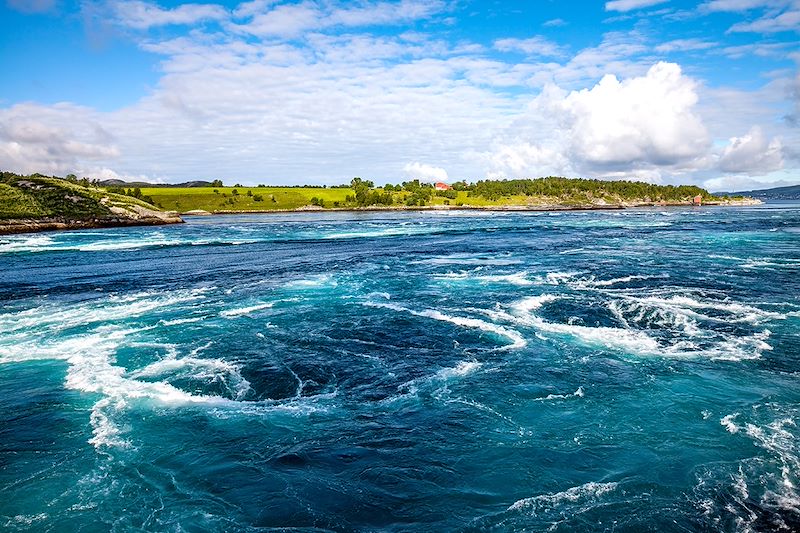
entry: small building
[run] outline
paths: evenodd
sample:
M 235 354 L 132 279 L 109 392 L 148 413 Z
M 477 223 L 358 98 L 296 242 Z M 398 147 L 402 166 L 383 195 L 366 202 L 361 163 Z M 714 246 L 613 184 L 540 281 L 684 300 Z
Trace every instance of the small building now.
M 450 190 L 453 188 L 451 186 L 443 182 L 436 182 L 434 185 L 435 190 L 440 191 L 445 191 Z
M 692 203 L 693 205 L 698 206 L 702 205 L 702 196 L 700 195 L 698 195 L 694 197 Z

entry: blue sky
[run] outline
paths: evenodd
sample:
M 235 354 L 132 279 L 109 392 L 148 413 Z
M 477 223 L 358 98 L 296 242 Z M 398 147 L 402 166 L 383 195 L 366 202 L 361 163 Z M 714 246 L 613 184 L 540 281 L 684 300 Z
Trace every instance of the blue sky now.
M 0 87 L 0 169 L 172 182 L 190 179 L 213 179 L 254 184 L 343 183 L 358 174 L 381 183 L 413 178 L 453 180 L 552 175 L 637 179 L 661 183 L 697 183 L 718 191 L 800 182 L 800 0 L 614 0 L 603 2 L 423 0 L 186 2 L 131 0 L 0 0 L 0 66 L 6 75 Z

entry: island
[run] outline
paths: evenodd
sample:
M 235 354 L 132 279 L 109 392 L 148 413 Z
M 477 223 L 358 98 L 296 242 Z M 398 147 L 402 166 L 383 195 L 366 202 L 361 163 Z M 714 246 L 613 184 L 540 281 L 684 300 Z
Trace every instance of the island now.
M 0 174 L 0 234 L 50 230 L 139 225 L 153 225 L 179 223 L 183 221 L 179 213 L 185 216 L 244 213 L 353 210 L 439 210 L 443 209 L 500 210 L 573 210 L 618 209 L 648 206 L 753 205 L 762 201 L 742 196 L 716 196 L 697 186 L 685 185 L 657 185 L 639 181 L 549 177 L 530 179 L 459 181 L 451 184 L 422 182 L 418 179 L 378 187 L 370 180 L 354 177 L 349 184 L 336 186 L 225 186 L 221 180 L 195 181 L 174 185 L 80 179 L 73 175 L 63 178 L 38 174 L 25 176 L 4 172 Z

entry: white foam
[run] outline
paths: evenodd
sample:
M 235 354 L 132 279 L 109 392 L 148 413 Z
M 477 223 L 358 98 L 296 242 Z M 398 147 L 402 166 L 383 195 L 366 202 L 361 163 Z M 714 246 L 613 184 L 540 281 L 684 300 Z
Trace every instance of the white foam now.
M 190 323 L 194 323 L 202 321 L 204 319 L 201 317 L 192 317 L 194 318 L 189 318 L 166 320 L 162 320 L 158 323 L 161 325 L 167 326 L 180 325 Z
M 405 312 L 414 315 L 451 323 L 467 328 L 476 329 L 496 334 L 509 340 L 511 344 L 504 346 L 503 349 L 517 349 L 526 346 L 527 342 L 523 336 L 515 330 L 482 320 L 474 318 L 455 316 L 446 314 L 436 310 L 427 309 L 420 311 L 412 310 L 395 304 L 371 302 L 366 302 L 365 305 L 386 308 L 401 312 Z
M 604 280 L 598 280 L 593 277 L 586 280 L 579 280 L 575 282 L 576 287 L 585 288 L 607 287 L 617 285 L 623 283 L 629 283 L 636 280 L 661 279 L 668 278 L 668 275 L 660 275 L 656 276 L 644 275 L 630 275 L 621 277 Z
M 475 265 L 498 266 L 508 266 L 522 264 L 521 260 L 503 257 L 491 256 L 476 254 L 452 254 L 450 255 L 430 258 L 412 262 L 412 264 L 454 265 Z
M 542 295 L 533 296 L 522 299 L 516 302 L 512 305 L 512 309 L 519 313 L 526 313 L 541 308 L 546 303 L 558 300 L 561 297 L 551 294 L 540 294 Z
M 690 310 L 696 311 L 694 316 L 705 320 L 745 322 L 757 324 L 767 320 L 782 320 L 787 318 L 786 314 L 768 311 L 749 305 L 728 301 L 704 301 L 681 295 L 676 295 L 669 298 L 651 297 L 636 298 L 628 296 L 621 296 L 641 304 L 683 311 Z M 723 319 L 712 317 L 698 312 L 695 310 L 713 310 L 732 315 Z
M 579 486 L 573 487 L 561 492 L 540 495 L 523 499 L 517 501 L 508 508 L 509 511 L 516 511 L 534 508 L 541 506 L 555 507 L 564 502 L 575 502 L 586 499 L 595 499 L 615 490 L 618 485 L 616 482 L 606 483 L 590 482 Z
M 460 361 L 455 367 L 449 368 L 445 368 L 436 373 L 436 377 L 443 379 L 447 379 L 455 377 L 463 377 L 475 371 L 483 365 L 476 361 Z
M 220 312 L 220 316 L 227 318 L 233 318 L 245 315 L 247 315 L 256 311 L 265 309 L 273 307 L 274 303 L 271 302 L 267 303 L 262 303 L 246 307 L 239 308 L 235 308 L 227 310 Z
M 433 278 L 447 280 L 464 280 L 475 281 L 483 283 L 506 283 L 519 286 L 529 286 L 534 284 L 535 282 L 527 278 L 527 272 L 523 271 L 509 274 L 485 275 L 474 275 L 468 272 L 437 274 Z
M 733 434 L 737 433 L 740 429 L 735 423 L 734 421 L 739 415 L 739 413 L 735 413 L 733 414 L 727 415 L 720 419 L 720 425 L 726 428 L 729 433 Z
M 534 401 L 549 401 L 553 400 L 566 399 L 574 397 L 578 397 L 579 398 L 584 397 L 585 393 L 581 385 L 574 393 L 568 394 L 550 394 L 545 397 L 541 398 L 534 399 Z
M 302 289 L 329 286 L 336 287 L 337 285 L 330 274 L 321 274 L 308 278 L 289 281 L 286 285 L 287 288 L 291 288 Z

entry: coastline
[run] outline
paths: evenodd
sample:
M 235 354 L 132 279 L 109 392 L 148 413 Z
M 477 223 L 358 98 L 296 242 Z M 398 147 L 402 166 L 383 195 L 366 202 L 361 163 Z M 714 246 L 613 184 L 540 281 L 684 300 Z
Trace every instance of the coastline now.
M 179 224 L 185 221 L 179 216 L 172 216 L 133 219 L 121 219 L 70 220 L 53 218 L 45 219 L 18 219 L 0 220 L 0 236 L 5 235 L 73 230 L 137 226 L 149 226 Z
M 558 204 L 518 205 L 489 205 L 485 206 L 471 205 L 444 205 L 410 206 L 401 205 L 387 206 L 345 207 L 323 208 L 315 206 L 304 206 L 292 209 L 252 210 L 219 210 L 211 212 L 202 210 L 194 210 L 180 213 L 181 216 L 204 216 L 250 214 L 277 214 L 339 212 L 384 212 L 407 211 L 478 211 L 501 212 L 540 212 L 563 211 L 610 211 L 650 207 L 656 208 L 675 207 L 696 207 L 700 208 L 708 206 L 736 207 L 762 205 L 763 201 L 756 199 L 746 199 L 723 202 L 716 201 L 695 205 L 689 202 L 654 203 L 650 202 L 611 204 L 593 204 L 571 205 Z
M 194 210 L 182 213 L 147 211 L 146 216 L 135 218 L 125 218 L 82 220 L 72 220 L 60 218 L 34 219 L 18 219 L 0 220 L 0 235 L 117 227 L 166 225 L 185 223 L 181 217 L 260 214 L 285 214 L 308 213 L 343 212 L 359 213 L 412 211 L 423 212 L 450 211 L 495 212 L 559 212 L 582 211 L 613 211 L 638 208 L 696 207 L 714 206 L 731 207 L 762 205 L 763 201 L 755 199 L 747 199 L 724 202 L 708 202 L 698 206 L 685 202 L 655 203 L 649 202 L 614 204 L 568 205 L 558 204 L 518 205 L 493 205 L 485 206 L 463 205 L 459 206 L 449 205 L 409 206 L 402 205 L 390 206 L 381 206 L 324 208 L 313 206 L 305 206 L 293 209 L 253 210 L 223 210 L 211 212 L 200 210 Z

